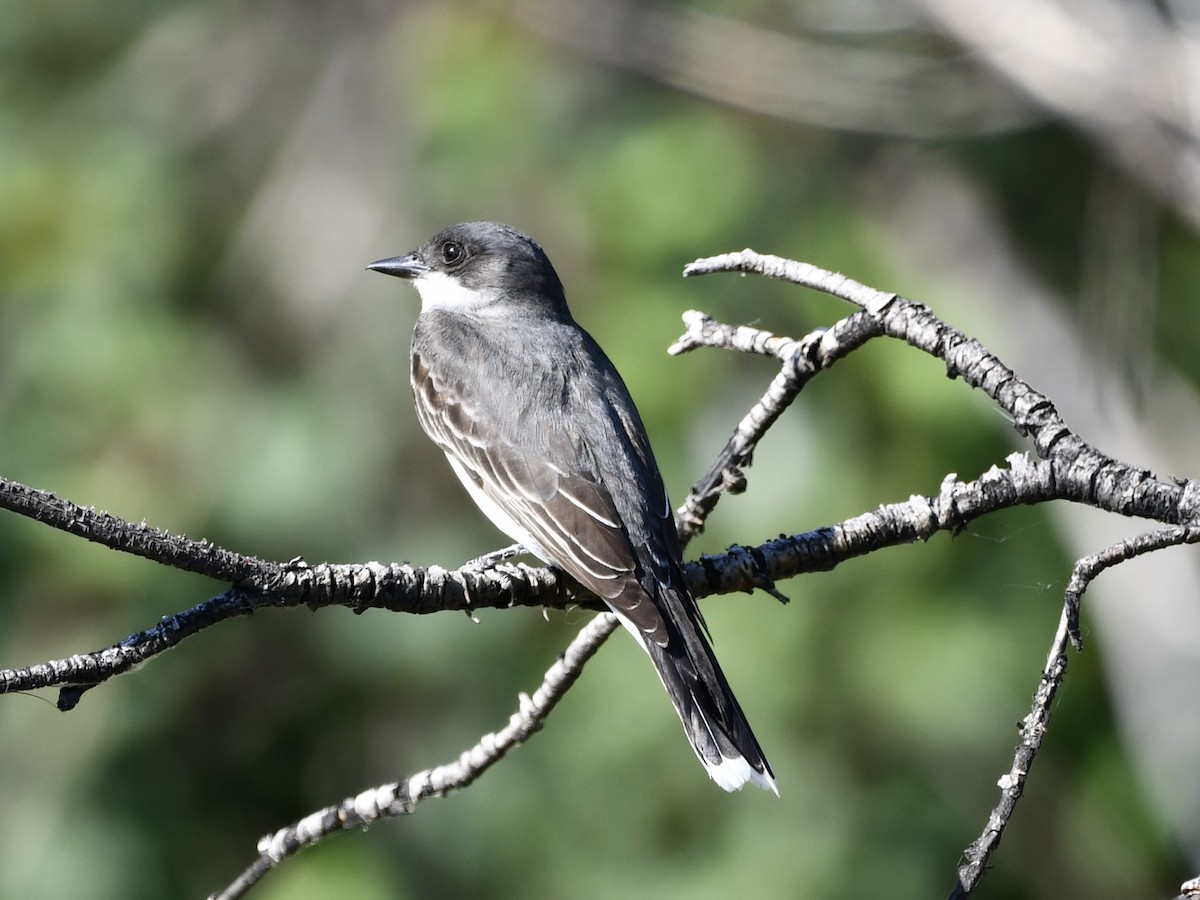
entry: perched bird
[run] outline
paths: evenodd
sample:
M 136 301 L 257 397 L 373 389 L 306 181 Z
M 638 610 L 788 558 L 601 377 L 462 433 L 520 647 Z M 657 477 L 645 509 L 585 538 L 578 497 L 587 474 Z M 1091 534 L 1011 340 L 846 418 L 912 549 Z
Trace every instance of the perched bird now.
M 696 755 L 714 781 L 729 792 L 751 782 L 778 793 L 774 775 L 704 636 L 705 625 L 682 572 L 682 553 L 668 497 L 639 414 L 617 370 L 593 339 L 572 319 L 559 278 L 542 248 L 522 232 L 500 223 L 472 222 L 446 228 L 413 253 L 371 263 L 367 268 L 413 281 L 423 303 L 412 337 L 411 384 L 421 427 L 442 450 L 474 501 L 496 526 L 531 553 L 565 572 L 602 599 L 647 652 L 672 700 Z

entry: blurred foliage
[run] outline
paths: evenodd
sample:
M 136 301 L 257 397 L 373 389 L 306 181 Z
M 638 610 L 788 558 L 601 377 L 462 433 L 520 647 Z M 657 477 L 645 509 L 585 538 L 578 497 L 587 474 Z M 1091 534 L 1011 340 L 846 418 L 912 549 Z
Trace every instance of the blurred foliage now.
M 488 5 L 116 2 L 105 6 L 6 0 L 0 10 L 0 464 L 5 476 L 139 520 L 265 557 L 456 564 L 499 542 L 418 430 L 409 405 L 405 362 L 416 297 L 362 269 L 460 218 L 508 220 L 541 238 L 565 279 L 578 317 L 611 352 L 641 404 L 674 496 L 681 497 L 773 374 L 770 363 L 707 351 L 672 360 L 663 355 L 687 307 L 797 336 L 846 312 L 830 299 L 743 278 L 683 282 L 679 267 L 694 257 L 748 246 L 801 258 L 934 303 L 938 276 L 900 260 L 863 190 L 902 139 L 843 134 L 738 112 L 588 59 L 526 31 Z M 889 551 L 780 587 L 794 598 L 787 608 L 762 595 L 716 599 L 705 606 L 720 657 L 777 770 L 783 797 L 721 794 L 696 765 L 652 673 L 630 640 L 613 639 L 538 737 L 466 793 L 306 853 L 263 882 L 261 897 L 560 897 L 774 897 L 945 896 L 960 852 L 984 824 L 1047 648 L 1070 564 L 1043 509 L 994 515 L 958 537 Z M 92 692 L 67 716 L 37 697 L 5 697 L 0 712 L 0 897 L 197 898 L 225 883 L 249 860 L 256 837 L 342 796 L 447 760 L 503 722 L 583 618 L 527 611 L 419 619 L 294 610 L 223 624 L 142 670 Z M 1013 435 L 988 405 L 909 348 L 872 346 L 815 383 L 759 450 L 745 496 L 726 498 L 692 554 L 816 527 L 936 487 L 948 471 L 970 479 L 1009 453 Z M 1139 785 L 1111 716 L 1096 645 L 1073 666 L 1027 798 L 979 896 L 1001 898 L 1166 896 L 1180 865 L 1170 834 Z M 16 666 L 105 645 L 220 590 L 220 586 L 113 555 L 15 516 L 0 516 L 0 654 Z M 1090 147 L 1066 129 L 1051 124 L 915 148 L 933 164 L 958 170 L 995 200 L 1014 242 L 1058 289 L 1075 290 Z M 1162 304 L 1161 352 L 1198 379 L 1194 302 Z M 1172 225 L 1162 240 L 1164 297 L 1195 284 L 1196 235 Z M 766 27 L 788 27 L 788 4 L 703 4 Z M 979 327 L 940 290 L 937 308 Z

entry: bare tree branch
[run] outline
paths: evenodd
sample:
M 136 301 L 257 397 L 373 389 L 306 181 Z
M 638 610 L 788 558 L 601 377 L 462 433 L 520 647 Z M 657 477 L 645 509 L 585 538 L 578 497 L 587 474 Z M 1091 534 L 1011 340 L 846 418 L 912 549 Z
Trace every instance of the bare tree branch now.
M 145 523 L 133 524 L 105 512 L 83 507 L 48 492 L 29 487 L 0 477 L 0 507 L 33 518 L 46 525 L 112 549 L 155 561 L 176 569 L 206 575 L 216 580 L 234 583 L 266 583 L 281 575 L 281 566 L 219 548 L 204 540 L 196 541 L 153 528 Z
M 981 837 L 968 848 L 954 896 L 967 896 L 981 877 L 1019 799 L 1049 720 L 1051 702 L 1066 670 L 1065 641 L 1079 645 L 1078 600 L 1098 573 L 1124 560 L 1170 546 L 1200 541 L 1200 485 L 1190 479 L 1164 478 L 1107 456 L 1070 431 L 1049 398 L 1030 387 L 978 342 L 947 325 L 923 306 L 816 267 L 747 250 L 696 261 L 685 269 L 685 276 L 727 271 L 751 272 L 824 291 L 859 306 L 861 310 L 798 341 L 757 329 L 722 325 L 695 311 L 685 314 L 686 332 L 670 347 L 673 354 L 709 346 L 774 357 L 781 365 L 764 394 L 738 424 L 722 452 L 682 506 L 679 526 L 683 540 L 700 530 L 723 492 L 739 490 L 756 446 L 809 380 L 870 340 L 887 335 L 944 361 L 948 375 L 984 392 L 1011 417 L 1014 429 L 1030 439 L 1037 458 L 1018 452 L 968 483 L 947 474 L 937 493 L 883 506 L 836 524 L 703 558 L 686 569 L 696 597 L 762 588 L 782 598 L 774 583 L 801 573 L 828 569 L 882 547 L 927 539 L 942 531 L 957 533 L 980 516 L 1016 505 L 1065 500 L 1173 526 L 1143 534 L 1079 561 L 1065 595 L 1063 614 L 1009 773 L 1001 779 L 1002 797 Z M 84 691 L 220 621 L 266 607 L 343 605 L 355 610 L 378 608 L 415 613 L 522 605 L 598 607 L 598 603 L 550 571 L 517 564 L 470 564 L 454 571 L 397 564 L 346 565 L 266 562 L 115 517 L 0 479 L 0 506 L 117 550 L 230 582 L 230 590 L 103 650 L 0 672 L 0 693 L 58 685 L 60 708 L 71 709 Z M 537 730 L 615 627 L 615 617 L 602 612 L 582 629 L 531 696 L 524 696 L 504 727 L 484 737 L 453 762 L 347 798 L 261 840 L 257 859 L 218 897 L 239 897 L 282 860 L 334 833 L 387 817 L 410 814 L 420 800 L 465 788 Z
M 1018 726 L 1021 736 L 1010 770 L 998 780 L 1002 796 L 996 808 L 990 813 L 983 834 L 964 851 L 966 862 L 958 868 L 958 880 L 950 896 L 951 900 L 961 900 L 968 897 L 983 875 L 992 853 L 996 848 L 1023 792 L 1035 756 L 1040 747 L 1049 723 L 1053 699 L 1065 675 L 1068 660 L 1066 655 L 1067 635 L 1067 616 L 1064 610 L 1055 635 L 1048 659 L 1035 692 L 1032 711 Z
M 1031 440 L 1038 455 L 1053 464 L 1041 487 L 1046 495 L 1025 500 L 1065 499 L 1128 516 L 1142 517 L 1169 524 L 1195 524 L 1200 506 L 1200 484 L 1186 479 L 1160 480 L 1148 471 L 1114 460 L 1082 440 L 1070 430 L 1049 398 L 1032 388 L 976 341 L 943 322 L 926 308 L 898 296 L 870 289 L 842 275 L 804 264 L 746 250 L 694 262 L 685 269 L 685 276 L 720 271 L 753 272 L 820 290 L 876 312 L 882 332 L 944 361 L 949 378 L 962 378 L 968 385 L 980 389 L 1011 416 L 1016 431 Z
M 1200 542 L 1200 528 L 1171 528 L 1138 535 L 1077 562 L 1064 595 L 1064 606 L 1045 666 L 1034 694 L 1033 708 L 1019 726 L 1021 735 L 1010 770 L 998 780 L 1002 798 L 989 816 L 984 831 L 963 853 L 966 862 L 958 868 L 958 879 L 949 900 L 960 900 L 969 896 L 984 874 L 1022 795 L 1035 758 L 1049 725 L 1054 697 L 1065 676 L 1068 663 L 1066 650 L 1068 638 L 1077 650 L 1082 650 L 1078 621 L 1081 597 L 1093 580 L 1106 569 L 1135 557 L 1169 547 Z
M 739 493 L 745 486 L 740 467 L 749 465 L 755 447 L 762 436 L 787 408 L 810 379 L 870 339 L 881 334 L 876 319 L 866 314 L 857 314 L 842 320 L 829 329 L 815 332 L 798 341 L 751 328 L 723 326 L 698 311 L 687 311 L 683 317 L 688 329 L 667 351 L 675 356 L 703 346 L 719 346 L 727 349 L 773 356 L 782 363 L 781 370 L 762 397 L 739 423 L 730 439 L 706 474 L 694 485 L 686 501 L 678 512 L 681 522 L 698 533 L 724 491 Z
M 269 871 L 297 852 L 338 832 L 365 827 L 380 819 L 412 814 L 420 800 L 438 797 L 466 788 L 514 748 L 538 731 L 545 719 L 581 674 L 584 666 L 619 624 L 614 616 L 603 612 L 586 624 L 547 672 L 542 683 L 532 695 L 520 694 L 518 707 L 504 728 L 485 735 L 453 762 L 416 773 L 405 780 L 376 787 L 311 814 L 303 819 L 259 840 L 259 857 L 221 892 L 210 896 L 210 900 L 234 900 L 241 897 Z

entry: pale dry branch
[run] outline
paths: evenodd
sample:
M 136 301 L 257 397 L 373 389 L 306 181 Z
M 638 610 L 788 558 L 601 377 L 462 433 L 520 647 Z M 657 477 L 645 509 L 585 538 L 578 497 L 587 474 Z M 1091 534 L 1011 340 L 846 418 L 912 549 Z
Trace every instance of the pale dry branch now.
M 290 856 L 336 833 L 367 826 L 378 820 L 412 814 L 420 801 L 466 788 L 515 747 L 521 744 L 540 729 L 545 719 L 578 678 L 584 667 L 618 625 L 616 616 L 602 612 L 586 624 L 547 672 L 542 683 L 532 695 L 520 695 L 517 709 L 502 729 L 485 735 L 451 763 L 418 772 L 403 781 L 378 786 L 311 814 L 303 819 L 259 840 L 259 857 L 221 892 L 210 896 L 210 900 L 233 900 L 242 896 L 268 872 Z
M 1157 550 L 1200 541 L 1200 529 L 1181 527 L 1148 532 L 1120 542 L 1098 553 L 1077 561 L 1064 594 L 1064 605 L 1046 663 L 1035 691 L 1032 709 L 1019 726 L 1021 736 L 1010 769 L 998 781 L 1002 797 L 989 815 L 984 831 L 963 853 L 964 863 L 958 867 L 958 879 L 949 900 L 967 898 L 983 876 L 1022 795 L 1032 765 L 1049 725 L 1054 697 L 1066 674 L 1068 664 L 1067 647 L 1068 639 L 1077 650 L 1083 650 L 1079 629 L 1080 600 L 1093 580 L 1105 570 L 1120 563 Z

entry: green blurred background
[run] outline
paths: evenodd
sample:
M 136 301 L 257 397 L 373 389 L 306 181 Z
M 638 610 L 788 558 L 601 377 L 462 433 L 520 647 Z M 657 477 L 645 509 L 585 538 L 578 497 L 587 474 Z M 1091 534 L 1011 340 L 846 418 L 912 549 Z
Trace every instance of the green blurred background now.
M 569 2 L 334 3 L 0 0 L 0 473 L 77 501 L 265 558 L 455 565 L 502 543 L 419 432 L 407 392 L 407 348 L 416 294 L 362 268 L 467 217 L 506 220 L 539 237 L 564 278 L 577 316 L 609 350 L 641 406 L 674 497 L 680 499 L 775 372 L 768 361 L 708 351 L 667 358 L 685 308 L 797 336 L 849 312 L 832 299 L 749 278 L 680 279 L 691 258 L 748 246 L 813 262 L 932 305 L 1053 396 L 1085 439 L 1141 465 L 1196 476 L 1198 337 L 1196 208 L 1184 175 L 1193 149 L 1154 157 L 1163 136 L 1142 129 L 1137 85 L 1173 63 L 1142 27 L 1175 34 L 1167 3 L 1136 29 L 1088 30 L 1116 8 L 1095 0 L 1075 10 L 1083 47 L 1144 38 L 1079 91 L 1054 94 L 1025 59 L 1014 86 L 993 33 L 973 34 L 947 3 L 708 2 L 662 6 Z M 986 518 L 961 536 L 893 550 L 784 585 L 789 607 L 760 594 L 705 603 L 719 655 L 775 767 L 783 796 L 722 794 L 698 767 L 651 669 L 630 640 L 611 640 L 539 735 L 467 792 L 300 855 L 257 888 L 256 898 L 551 897 L 937 897 L 949 893 L 960 852 L 983 828 L 1050 642 L 1071 561 L 1138 527 L 1097 514 L 1037 507 Z M 418 618 L 337 610 L 269 612 L 216 627 L 58 714 L 51 695 L 3 697 L 0 717 L 0 898 L 198 898 L 226 883 L 250 860 L 257 837 L 322 805 L 449 759 L 505 720 L 585 617 L 527 610 Z M 1072 664 L 1028 792 L 979 895 L 992 898 L 1163 897 L 1200 867 L 1200 731 L 1195 552 L 1173 550 L 1103 580 L 1084 613 L 1088 651 Z M 759 450 L 746 495 L 726 499 L 689 555 L 807 530 L 937 487 L 948 471 L 971 479 L 1020 445 L 1001 414 L 909 348 L 875 343 L 813 384 Z M 0 517 L 0 665 L 18 666 L 106 645 L 223 589 L 5 515 Z M 1019 3 L 1026 53 L 1071 62 L 1076 47 Z

